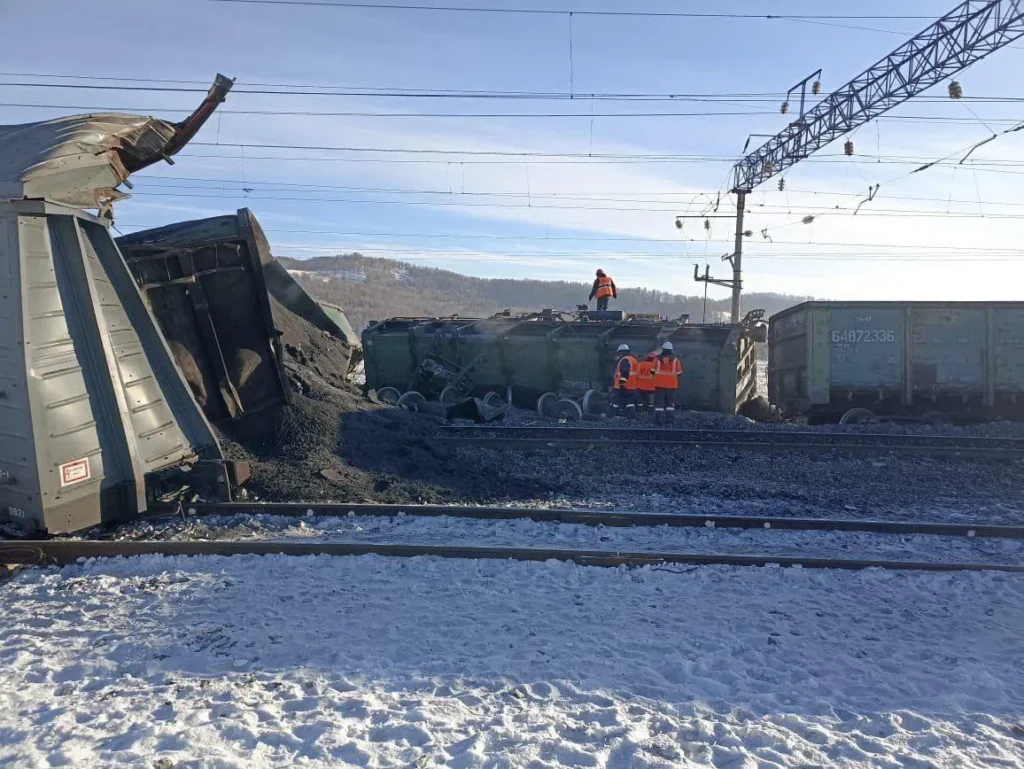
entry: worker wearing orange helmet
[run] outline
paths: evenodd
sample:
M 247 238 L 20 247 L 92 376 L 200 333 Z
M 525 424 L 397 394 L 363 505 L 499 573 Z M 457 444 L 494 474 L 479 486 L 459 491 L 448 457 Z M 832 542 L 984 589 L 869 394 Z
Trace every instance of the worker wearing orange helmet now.
M 608 309 L 609 300 L 613 298 L 617 298 L 617 289 L 613 280 L 602 270 L 598 269 L 596 272 L 596 277 L 588 300 L 597 300 L 597 311 L 604 311 Z
M 675 418 L 676 400 L 679 383 L 679 378 L 682 373 L 682 365 L 680 360 L 675 357 L 673 344 L 669 341 L 662 343 L 661 349 L 655 360 L 654 371 L 654 422 L 659 425 L 663 423 L 672 424 Z

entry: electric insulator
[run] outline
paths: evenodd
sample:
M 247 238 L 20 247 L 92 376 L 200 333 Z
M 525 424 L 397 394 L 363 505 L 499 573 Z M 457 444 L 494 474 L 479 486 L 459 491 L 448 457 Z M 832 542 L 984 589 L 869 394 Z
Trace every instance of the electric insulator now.
M 812 94 L 817 95 L 821 94 L 822 85 L 820 80 L 815 80 L 812 85 Z
M 785 181 L 784 177 L 780 177 L 778 183 L 778 190 L 780 191 L 784 191 L 785 187 Z
M 802 222 L 804 224 L 810 224 L 815 220 L 815 216 L 810 215 L 803 217 Z
M 847 156 L 852 156 L 854 153 L 854 145 L 851 140 L 847 140 L 844 145 L 844 154 Z
M 752 230 L 747 230 L 742 233 L 746 237 L 752 237 L 754 233 L 753 232 Z
M 780 111 L 783 115 L 787 114 L 789 110 L 789 103 L 788 101 L 784 101 L 781 106 Z
M 678 217 L 675 221 L 675 225 L 677 229 L 682 230 L 683 226 L 683 221 L 679 218 Z
M 955 100 L 960 99 L 963 95 L 963 91 L 962 87 L 958 81 L 951 81 L 948 88 L 949 97 Z
M 711 227 L 711 223 L 709 219 L 706 218 L 704 221 L 704 228 L 706 231 L 710 231 Z

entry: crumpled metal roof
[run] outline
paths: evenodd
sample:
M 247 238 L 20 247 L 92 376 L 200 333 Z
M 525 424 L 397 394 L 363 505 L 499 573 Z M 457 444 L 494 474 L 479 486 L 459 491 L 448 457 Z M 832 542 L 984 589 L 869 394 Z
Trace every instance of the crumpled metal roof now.
M 175 154 L 190 140 L 225 97 L 232 85 L 232 80 L 219 75 L 201 106 L 181 123 L 172 123 L 152 117 L 118 113 L 108 113 L 72 116 L 28 124 L 0 126 L 0 199 L 42 198 L 81 208 L 101 208 L 126 195 L 114 188 L 127 181 L 130 174 Z

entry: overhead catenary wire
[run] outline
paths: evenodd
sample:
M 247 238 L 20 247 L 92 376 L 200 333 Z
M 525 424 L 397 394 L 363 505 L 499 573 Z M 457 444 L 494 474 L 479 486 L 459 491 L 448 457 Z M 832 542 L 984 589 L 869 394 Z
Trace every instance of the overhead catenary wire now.
M 777 104 L 778 94 L 767 92 L 749 94 L 737 93 L 703 93 L 555 92 L 504 91 L 496 90 L 387 88 L 376 86 L 268 85 L 260 86 L 241 83 L 232 90 L 232 99 L 240 95 L 321 96 L 378 98 L 479 99 L 596 101 L 727 101 L 749 103 Z M 188 88 L 185 81 L 154 81 L 158 84 L 136 85 L 148 81 L 132 79 L 125 81 L 109 81 L 105 84 L 75 82 L 71 83 L 0 82 L 0 87 L 35 88 L 77 90 L 205 94 L 208 88 L 198 87 Z M 1013 104 L 1024 102 L 1024 96 L 981 96 L 965 95 L 959 101 L 966 103 Z M 948 97 L 924 95 L 915 97 L 916 102 L 948 102 Z M 171 85 L 178 82 L 183 85 Z
M 381 112 L 346 110 L 331 111 L 276 109 L 219 109 L 218 115 L 258 116 L 319 117 L 450 119 L 567 119 L 576 118 L 590 120 L 597 118 L 625 119 L 638 118 L 652 119 L 657 118 L 750 117 L 776 114 L 776 110 L 752 111 L 698 111 L 676 112 L 655 111 L 639 112 L 406 112 Z M 136 112 L 145 111 L 161 114 L 190 114 L 192 110 L 187 108 L 140 106 L 108 106 L 69 104 L 48 104 L 0 102 L 0 108 L 74 110 L 86 113 L 109 112 Z M 886 115 L 874 119 L 878 122 L 916 122 L 957 125 L 979 122 L 974 118 L 936 115 Z M 983 122 L 992 125 L 1018 125 L 1021 119 L 1014 117 L 987 117 Z
M 706 19 L 784 20 L 866 21 L 877 20 L 893 20 L 914 21 L 931 20 L 933 16 L 902 14 L 790 14 L 629 10 L 625 9 L 561 8 L 530 6 L 520 7 L 498 6 L 473 6 L 417 4 L 382 2 L 356 2 L 348 0 L 207 0 L 211 2 L 292 6 L 314 6 L 370 10 L 529 15 L 553 15 L 557 16 L 573 14 L 577 16 Z
M 674 214 L 678 209 L 670 200 L 661 208 L 619 205 L 613 206 L 544 204 L 531 202 L 538 196 L 522 195 L 524 203 L 518 204 L 490 202 L 439 200 L 391 200 L 333 197 L 313 197 L 293 195 L 259 195 L 239 190 L 237 194 L 208 194 L 201 192 L 166 192 L 139 190 L 132 195 L 159 197 L 177 197 L 189 199 L 218 199 L 287 202 L 322 203 L 343 203 L 365 205 L 514 209 L 606 211 L 610 212 L 620 211 Z M 966 218 L 970 219 L 1015 220 L 1024 219 L 1024 214 L 988 214 L 971 212 L 919 211 L 889 210 L 885 211 L 866 211 L 860 218 Z M 773 212 L 777 216 L 798 216 L 800 212 L 784 207 L 781 211 Z M 829 208 L 808 209 L 825 213 L 852 213 L 841 209 Z M 461 193 L 450 193 L 455 197 Z M 771 214 L 772 212 L 758 212 L 764 214 Z
M 279 234 L 332 235 L 351 237 L 395 238 L 432 238 L 544 241 L 621 242 L 661 243 L 675 245 L 681 242 L 679 238 L 652 238 L 569 236 L 516 236 L 473 233 L 425 233 L 357 232 L 297 228 L 281 228 L 266 226 L 266 231 Z M 923 243 L 919 244 L 839 242 L 819 241 L 777 241 L 772 245 L 789 247 L 861 249 L 856 254 L 836 253 L 836 255 L 856 257 L 862 254 L 884 254 L 892 250 L 913 250 L 925 252 L 921 256 L 927 256 L 934 252 L 947 252 L 951 255 L 966 254 L 984 254 L 1020 257 L 1024 255 L 1024 249 L 1000 248 Z M 607 254 L 630 255 L 646 254 L 678 259 L 677 254 L 635 251 L 610 252 L 606 250 L 586 252 L 575 250 L 566 253 L 570 255 L 587 254 L 596 255 Z M 728 245 L 733 241 L 722 239 L 684 238 L 687 243 L 713 243 L 717 245 Z M 161 225 L 119 222 L 119 226 L 135 230 L 152 228 Z M 341 246 L 333 243 L 330 248 L 351 248 L 369 250 L 373 246 Z M 418 251 L 405 246 L 386 248 L 390 251 Z M 549 256 L 558 252 L 545 251 L 539 252 Z M 463 250 L 451 253 L 467 253 Z M 877 249 L 869 252 L 863 249 Z
M 162 176 L 139 176 L 137 183 L 141 192 L 148 190 L 150 185 L 157 189 L 178 189 L 202 191 L 240 192 L 247 194 L 278 191 L 297 192 L 331 190 L 353 193 L 402 195 L 413 196 L 527 198 L 569 201 L 620 202 L 663 204 L 686 209 L 686 204 L 670 197 L 707 197 L 707 193 L 659 191 L 643 192 L 622 191 L 603 193 L 599 191 L 573 192 L 523 192 L 503 191 L 432 189 L 414 189 L 390 187 L 367 187 L 278 181 Z M 838 204 L 833 206 L 799 203 L 790 205 L 750 202 L 750 209 L 760 211 L 770 210 L 793 215 L 811 211 L 831 212 L 848 210 Z M 953 203 L 1020 208 L 1024 207 L 1024 202 L 996 201 L 889 195 L 886 199 L 924 202 Z M 871 209 L 875 213 L 938 215 L 954 215 L 967 213 L 984 218 L 983 214 L 933 209 Z M 860 198 L 862 193 L 852 193 L 800 190 L 788 190 L 793 194 Z
M 569 264 L 588 263 L 598 260 L 610 262 L 632 261 L 655 262 L 679 262 L 679 254 L 635 252 L 485 252 L 462 250 L 407 250 L 339 244 L 287 244 L 279 249 L 277 255 L 287 257 L 294 253 L 303 254 L 295 258 L 306 259 L 314 256 L 369 255 L 411 262 L 437 260 L 478 263 L 482 261 L 519 264 L 545 261 Z M 882 252 L 875 253 L 803 252 L 783 252 L 779 253 L 752 253 L 751 258 L 781 262 L 834 262 L 917 263 L 969 263 L 974 262 L 1021 263 L 1023 254 L 1009 255 L 974 254 L 970 255 L 942 255 L 932 254 L 910 255 Z
M 334 155 L 323 154 L 310 156 L 282 155 L 256 155 L 245 153 L 245 161 L 361 163 L 492 165 L 521 164 L 524 160 L 496 157 L 472 156 L 463 158 L 393 157 L 406 151 L 397 149 L 384 151 L 381 157 Z M 622 154 L 607 156 L 588 155 L 583 153 L 541 153 L 531 156 L 531 165 L 567 165 L 586 164 L 603 165 L 664 164 L 732 164 L 736 159 L 731 157 L 672 156 L 666 155 L 653 156 Z M 852 160 L 848 157 L 824 155 L 803 160 L 804 164 L 858 163 L 864 166 L 887 165 L 918 165 L 920 160 L 911 158 L 867 159 Z M 1024 172 L 1009 170 L 1014 167 L 1024 167 L 1024 161 L 972 161 L 965 166 L 982 172 L 1018 175 Z M 241 160 L 242 155 L 207 152 L 182 152 L 177 156 L 224 160 Z M 955 167 L 961 164 L 945 161 L 929 162 L 929 167 Z M 458 150 L 437 150 L 437 154 L 458 155 Z

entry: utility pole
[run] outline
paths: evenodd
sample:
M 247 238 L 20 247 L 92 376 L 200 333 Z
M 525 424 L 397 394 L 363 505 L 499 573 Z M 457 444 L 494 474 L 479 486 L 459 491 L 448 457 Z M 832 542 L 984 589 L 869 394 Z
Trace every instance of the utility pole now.
M 739 294 L 736 288 L 737 274 L 734 269 L 734 279 L 717 279 L 710 276 L 710 267 L 706 264 L 703 276 L 699 273 L 699 264 L 694 264 L 694 278 L 695 282 L 702 282 L 705 284 L 704 315 L 706 320 L 707 285 L 712 284 L 729 288 L 733 290 L 733 308 L 732 317 L 736 317 L 736 304 L 739 300 Z M 723 260 L 732 260 L 732 255 L 724 255 Z M 731 322 L 739 322 L 735 320 Z
M 736 228 L 735 235 L 734 251 L 729 260 L 733 268 L 731 314 L 731 323 L 735 324 L 740 323 L 742 282 L 742 255 L 744 231 L 744 218 L 747 190 L 738 188 L 734 190 L 737 196 Z
M 744 234 L 743 226 L 746 191 L 732 190 L 739 194 L 736 222 L 736 241 L 734 254 L 727 254 L 722 257 L 722 261 L 729 261 L 733 269 L 733 279 L 715 279 L 710 276 L 710 268 L 706 264 L 704 276 L 699 275 L 699 265 L 694 264 L 694 281 L 705 283 L 705 315 L 707 285 L 712 284 L 732 289 L 732 310 L 731 315 L 733 323 L 739 323 L 741 281 L 740 276 L 742 241 Z M 711 219 L 733 219 L 730 215 L 710 214 L 712 215 L 680 215 L 676 217 L 676 228 L 682 230 L 684 219 L 702 219 L 706 230 L 710 231 Z M 718 211 L 716 202 L 714 210 Z
M 736 227 L 734 249 L 733 253 L 724 255 L 721 260 L 729 262 L 734 276 L 730 279 L 718 279 L 710 277 L 710 268 L 706 265 L 703 277 L 699 272 L 699 265 L 694 264 L 694 281 L 705 283 L 705 292 L 709 283 L 728 288 L 732 291 L 731 308 L 731 323 L 739 323 L 741 310 L 742 274 L 742 246 L 745 235 L 744 226 L 745 200 L 749 190 L 736 189 L 732 191 L 737 194 L 737 212 L 735 218 Z M 711 218 L 734 218 L 727 215 L 705 217 L 699 216 L 677 216 L 676 221 L 676 227 L 682 229 L 682 220 L 688 218 L 703 218 L 707 228 Z

